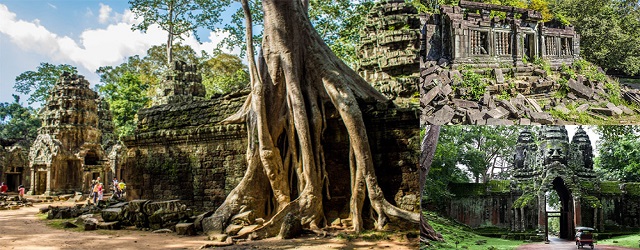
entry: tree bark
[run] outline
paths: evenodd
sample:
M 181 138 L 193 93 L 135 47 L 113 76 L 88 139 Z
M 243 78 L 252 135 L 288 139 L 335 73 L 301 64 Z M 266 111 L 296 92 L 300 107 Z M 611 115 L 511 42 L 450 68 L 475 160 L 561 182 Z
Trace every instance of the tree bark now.
M 365 197 L 368 196 L 376 216 L 376 228 L 382 228 L 390 216 L 408 220 L 418 225 L 421 215 L 397 208 L 386 201 L 377 182 L 369 143 L 359 103 L 389 102 L 388 100 L 334 54 L 313 28 L 308 18 L 305 1 L 287 1 L 270 0 L 263 1 L 264 19 L 262 49 L 258 67 L 249 57 L 250 69 L 251 93 L 242 109 L 224 122 L 247 121 L 249 134 L 248 157 L 248 169 L 243 179 L 212 216 L 221 225 L 226 226 L 233 215 L 245 211 L 264 208 L 270 199 L 274 201 L 273 209 L 263 209 L 257 215 L 270 220 L 254 230 L 238 237 L 244 237 L 250 234 L 260 238 L 277 236 L 285 215 L 291 213 L 298 217 L 305 228 L 317 229 L 327 225 L 323 210 L 323 195 L 328 195 L 328 180 L 324 157 L 322 138 L 326 125 L 326 109 L 335 109 L 342 119 L 349 135 L 352 184 L 350 206 L 354 232 L 358 233 L 363 229 L 361 212 Z M 265 199 L 261 199 L 254 185 L 265 185 L 271 192 Z M 251 21 L 246 0 L 241 0 L 249 28 Z M 247 46 L 252 48 L 251 31 L 247 30 Z M 239 195 L 249 191 L 250 203 Z
M 429 172 L 435 153 L 437 145 L 440 132 L 440 125 L 432 125 L 426 127 L 426 132 L 421 146 L 420 173 L 420 192 L 423 193 L 424 191 L 424 187 L 426 184 L 426 178 Z M 443 241 L 444 239 L 441 234 L 437 233 L 429 224 L 424 214 L 422 214 L 420 224 L 420 237 L 422 242 L 428 243 L 428 240 Z M 425 207 L 420 209 L 424 211 Z

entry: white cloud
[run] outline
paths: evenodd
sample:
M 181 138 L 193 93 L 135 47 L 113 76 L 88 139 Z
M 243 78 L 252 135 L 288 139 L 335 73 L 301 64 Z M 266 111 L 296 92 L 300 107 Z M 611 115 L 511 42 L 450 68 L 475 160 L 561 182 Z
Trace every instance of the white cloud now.
M 100 14 L 100 20 L 107 19 L 116 21 L 118 23 L 110 24 L 105 28 L 83 30 L 77 41 L 67 36 L 61 36 L 50 31 L 36 20 L 31 22 L 17 19 L 16 14 L 12 12 L 4 5 L 0 3 L 0 35 L 6 35 L 10 41 L 23 50 L 43 55 L 51 59 L 53 63 L 66 63 L 80 67 L 90 72 L 94 72 L 100 66 L 113 66 L 122 63 L 127 57 L 135 55 L 144 55 L 151 46 L 165 43 L 167 38 L 166 32 L 162 30 L 156 25 L 150 26 L 146 33 L 131 30 L 132 24 L 141 21 L 135 19 L 133 14 L 127 10 L 122 13 L 114 13 L 105 5 L 101 5 Z M 218 43 L 229 34 L 221 31 L 210 32 L 207 37 L 211 41 L 199 44 L 193 36 L 186 37 L 182 43 L 189 45 L 197 52 L 204 50 L 211 53 Z M 224 52 L 238 54 L 239 50 Z
M 47 3 L 51 8 L 56 9 L 57 9 L 57 6 L 54 5 L 50 3 Z
M 109 20 L 112 9 L 110 6 L 100 3 L 99 16 L 99 22 L 101 23 L 105 23 Z

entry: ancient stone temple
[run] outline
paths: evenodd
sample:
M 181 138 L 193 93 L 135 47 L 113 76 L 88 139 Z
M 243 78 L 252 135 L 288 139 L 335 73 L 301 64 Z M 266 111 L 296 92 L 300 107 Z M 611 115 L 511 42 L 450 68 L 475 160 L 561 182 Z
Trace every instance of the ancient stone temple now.
M 527 127 L 521 131 L 514 154 L 511 180 L 499 180 L 477 184 L 473 183 L 451 184 L 449 189 L 457 196 L 450 201 L 447 212 L 450 217 L 475 228 L 495 226 L 516 232 L 545 231 L 549 217 L 558 217 L 560 222 L 560 238 L 572 239 L 575 227 L 586 226 L 596 228 L 602 233 L 614 231 L 620 228 L 640 228 L 640 222 L 637 218 L 640 213 L 640 183 L 623 183 L 599 180 L 593 169 L 593 150 L 590 139 L 580 126 L 571 141 L 564 126 L 543 126 L 535 136 Z M 555 191 L 560 199 L 561 207 L 559 211 L 547 211 L 547 196 Z
M 89 192 L 91 180 L 100 177 L 106 184 L 113 175 L 113 170 L 109 168 L 106 151 L 102 144 L 103 134 L 102 129 L 112 128 L 107 121 L 99 122 L 101 118 L 110 117 L 107 110 L 99 110 L 98 106 L 103 105 L 94 91 L 89 88 L 89 82 L 79 75 L 65 73 L 61 75 L 56 84 L 50 92 L 50 96 L 40 112 L 42 126 L 38 131 L 38 135 L 30 148 L 29 159 L 31 182 L 28 190 L 29 194 L 40 195 L 38 194 L 53 195 L 78 192 Z
M 28 157 L 28 145 L 25 145 L 25 141 L 18 142 L 8 141 L 0 141 L 0 182 L 7 184 L 9 192 L 16 192 L 20 184 L 26 187 L 30 186 L 30 171 Z
M 394 100 L 399 106 L 408 106 L 411 97 L 415 97 L 418 92 L 419 70 L 420 32 L 420 18 L 417 10 L 403 0 L 387 0 L 375 4 L 368 13 L 365 27 L 361 32 L 361 43 L 358 50 L 360 60 L 357 70 L 364 79 L 373 84 L 375 88 L 387 97 Z
M 158 200 L 179 199 L 197 210 L 209 211 L 218 207 L 242 178 L 246 172 L 247 132 L 245 124 L 222 125 L 218 123 L 241 108 L 249 93 L 248 89 L 210 99 L 198 98 L 170 99 L 161 105 L 157 103 L 138 112 L 138 123 L 135 135 L 123 139 L 127 152 L 123 171 L 127 184 L 127 194 L 129 199 L 151 199 Z M 420 139 L 417 112 L 409 108 L 401 109 L 385 103 L 380 105 L 362 107 L 365 122 L 380 186 L 391 203 L 410 211 L 419 211 L 418 175 L 417 175 Z M 331 200 L 324 201 L 330 211 L 324 211 L 330 221 L 340 216 L 347 218 L 350 193 L 350 176 L 343 174 L 349 172 L 349 156 L 343 152 L 349 152 L 349 139 L 343 123 L 335 112 L 327 108 L 327 128 L 324 133 L 325 155 L 328 177 L 331 181 L 330 190 Z M 188 65 L 180 69 L 194 68 Z M 177 75 L 184 74 L 178 70 Z
M 516 66 L 523 66 L 523 60 L 533 61 L 536 57 L 547 59 L 554 65 L 569 64 L 579 56 L 579 36 L 572 26 L 565 26 L 556 22 L 540 23 L 542 17 L 540 13 L 533 10 L 461 0 L 458 6 L 452 6 L 440 5 L 440 14 L 429 16 L 425 30 L 426 54 L 427 60 L 447 59 L 452 65 L 462 64 L 480 67 L 499 67 L 505 64 Z M 498 11 L 507 13 L 504 18 L 497 15 L 491 17 L 491 11 Z
M 156 94 L 152 100 L 153 105 L 160 105 L 170 103 L 194 101 L 195 100 L 202 100 L 206 93 L 205 87 L 201 82 L 201 76 L 197 72 L 197 65 L 189 65 L 181 61 L 174 61 L 170 70 L 165 75 L 165 80 L 161 82 L 159 87 L 156 90 Z

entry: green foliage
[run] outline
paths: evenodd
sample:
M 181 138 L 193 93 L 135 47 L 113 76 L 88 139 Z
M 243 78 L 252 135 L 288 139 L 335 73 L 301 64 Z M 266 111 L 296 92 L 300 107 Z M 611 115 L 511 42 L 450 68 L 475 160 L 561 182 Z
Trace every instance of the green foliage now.
M 626 247 L 633 248 L 640 248 L 640 233 L 636 233 L 630 235 L 614 237 L 609 239 L 601 240 L 598 241 L 598 244 L 605 245 L 610 245 Z
M 588 206 L 592 208 L 602 208 L 602 204 L 598 198 L 594 196 L 587 195 L 582 197 L 582 202 Z
M 510 250 L 515 248 L 520 245 L 525 244 L 525 242 L 521 240 L 509 240 L 478 235 L 482 232 L 475 233 L 480 230 L 474 230 L 465 225 L 456 222 L 439 216 L 432 212 L 427 211 L 423 211 L 423 213 L 436 232 L 441 233 L 444 238 L 444 242 L 438 242 L 432 241 L 430 246 L 421 245 L 420 250 L 431 249 L 461 249 L 482 250 L 491 249 Z M 502 233 L 500 230 L 494 233 Z M 493 230 L 493 228 L 488 229 Z
M 636 1 L 614 0 L 566 0 L 562 1 L 556 1 L 551 8 L 561 22 L 566 23 L 570 22 L 576 27 L 576 31 L 581 35 L 581 56 L 607 70 L 630 75 L 636 75 L 640 74 L 640 24 L 640 6 Z
M 638 128 L 631 126 L 598 126 L 595 131 L 601 136 L 598 146 L 599 154 L 596 161 L 596 170 L 601 173 L 603 178 L 609 180 L 617 180 L 627 182 L 640 182 L 640 142 L 639 137 L 634 133 L 638 133 Z
M 604 194 L 621 194 L 622 192 L 620 188 L 620 182 L 618 181 L 604 181 L 599 184 L 600 189 L 600 192 Z
M 337 56 L 349 65 L 353 67 L 358 62 L 357 49 L 360 39 L 359 32 L 363 29 L 367 15 L 370 10 L 373 6 L 375 1 L 371 0 L 361 0 L 357 1 L 345 0 L 337 0 L 333 1 L 321 0 L 309 0 L 309 18 L 312 24 L 318 33 Z M 240 48 L 242 57 L 245 57 L 246 49 L 244 15 L 242 9 L 238 9 L 232 16 L 231 24 L 224 24 L 223 30 L 231 35 L 224 38 L 218 48 Z M 262 38 L 262 31 L 261 27 L 264 21 L 262 12 L 261 1 L 249 1 L 254 27 L 254 45 L 259 48 Z
M 546 71 L 547 75 L 550 75 L 551 73 L 551 66 L 549 61 L 540 57 L 534 57 L 534 59 L 533 64 L 537 66 Z
M 528 205 L 533 204 L 533 202 L 537 200 L 537 198 L 535 194 L 529 193 L 525 193 L 527 194 L 524 194 L 514 201 L 513 206 L 513 208 L 522 208 L 527 206 Z
M 131 11 L 141 22 L 133 25 L 132 29 L 135 30 L 147 31 L 150 25 L 159 25 L 161 29 L 168 32 L 168 51 L 172 49 L 174 39 L 182 39 L 193 32 L 196 39 L 199 40 L 197 28 L 207 28 L 211 30 L 215 29 L 215 25 L 221 22 L 220 16 L 222 12 L 231 2 L 230 0 L 206 1 L 176 0 L 130 0 L 129 2 Z M 167 62 L 172 62 L 172 57 L 168 55 Z
M 425 202 L 441 202 L 444 198 L 451 197 L 452 193 L 446 190 L 449 183 L 469 183 L 469 176 L 473 177 L 475 182 L 487 181 L 491 178 L 490 173 L 492 168 L 500 164 L 499 159 L 512 160 L 511 154 L 517 140 L 518 126 L 443 126 L 441 130 L 440 136 L 429 175 L 427 176 L 429 185 L 425 185 Z M 482 185 L 477 189 L 485 193 L 486 186 Z M 469 187 L 477 187 L 473 185 Z
M 640 196 L 640 183 L 636 182 L 632 182 L 634 183 L 627 183 L 623 184 L 625 185 L 624 189 L 627 195 L 634 196 Z
M 223 53 L 218 53 L 218 54 L 204 62 L 202 66 L 203 70 L 203 80 L 202 82 L 206 89 L 208 98 L 214 94 L 222 94 L 231 92 L 235 90 L 241 89 L 247 86 L 249 82 L 249 75 L 247 66 L 243 64 L 241 59 L 234 55 Z
M 553 17 L 554 17 L 549 8 L 549 2 L 546 0 L 530 0 L 529 3 L 528 8 L 531 9 L 535 10 L 540 12 L 542 16 L 542 22 L 547 22 L 553 19 Z
M 463 71 L 463 79 L 461 82 L 461 87 L 467 89 L 466 95 L 462 96 L 464 99 L 473 100 L 479 100 L 484 94 L 488 85 L 483 79 L 484 77 L 481 75 L 476 73 L 472 70 Z
M 569 66 L 563 63 L 561 66 L 560 70 L 561 74 L 565 80 L 574 79 L 578 78 L 577 77 L 577 74 L 574 69 L 573 69 Z
M 44 103 L 49 96 L 49 90 L 54 86 L 60 75 L 64 72 L 68 72 L 73 74 L 77 74 L 77 70 L 76 67 L 65 64 L 55 65 L 48 63 L 41 63 L 36 69 L 36 71 L 27 71 L 17 76 L 15 80 L 14 89 L 19 93 L 29 95 L 28 104 L 39 103 Z
M 135 117 L 139 109 L 143 108 L 149 101 L 149 99 L 146 95 L 145 92 L 149 85 L 142 82 L 137 75 L 130 72 L 125 72 L 123 76 L 119 78 L 117 82 L 113 83 L 108 83 L 103 86 L 99 87 L 99 92 L 104 96 L 106 101 L 109 103 L 111 112 L 112 112 L 117 135 L 122 136 L 132 135 L 136 127 L 136 122 Z
M 19 96 L 13 94 L 14 102 L 10 103 L 6 102 L 4 103 L 0 103 L 0 139 L 9 140 L 33 140 L 37 135 L 37 131 L 41 124 L 40 120 L 37 117 L 36 110 L 30 107 L 24 107 L 19 102 Z

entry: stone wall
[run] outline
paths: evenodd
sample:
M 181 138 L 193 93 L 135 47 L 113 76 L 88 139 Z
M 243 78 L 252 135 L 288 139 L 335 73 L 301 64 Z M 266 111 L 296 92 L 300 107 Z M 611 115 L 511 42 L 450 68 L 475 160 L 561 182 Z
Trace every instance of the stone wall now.
M 246 168 L 247 131 L 244 125 L 218 125 L 217 123 L 235 112 L 244 102 L 247 92 L 241 92 L 210 100 L 178 103 L 161 105 L 142 110 L 138 113 L 139 121 L 136 135 L 125 139 L 127 154 L 124 170 L 124 177 L 128 185 L 128 194 L 130 199 L 153 199 L 157 200 L 180 199 L 197 209 L 208 210 L 219 206 L 244 175 Z M 385 109 L 380 110 L 370 109 L 365 115 L 365 119 L 375 166 L 380 185 L 385 193 L 387 200 L 407 210 L 418 211 L 419 206 L 418 179 L 417 175 L 420 137 L 418 127 L 417 113 L 415 109 Z M 328 110 L 327 129 L 324 134 L 326 164 L 329 177 L 331 200 L 326 200 L 329 210 L 325 211 L 330 218 L 347 212 L 350 193 L 349 182 L 348 145 L 346 130 L 337 115 L 332 115 Z
M 244 125 L 218 125 L 217 123 L 240 108 L 247 92 L 231 95 L 216 99 L 193 102 L 181 102 L 156 106 L 138 111 L 139 121 L 136 136 L 124 139 L 127 150 L 127 155 L 123 170 L 130 199 L 148 199 L 161 200 L 180 199 L 197 208 L 210 207 L 217 207 L 223 202 L 225 197 L 241 179 L 246 169 L 245 157 L 246 149 L 246 130 Z
M 29 161 L 28 160 L 28 148 L 17 144 L 4 146 L 0 145 L 0 182 L 6 183 L 10 192 L 16 192 L 19 185 L 27 187 L 31 184 Z

